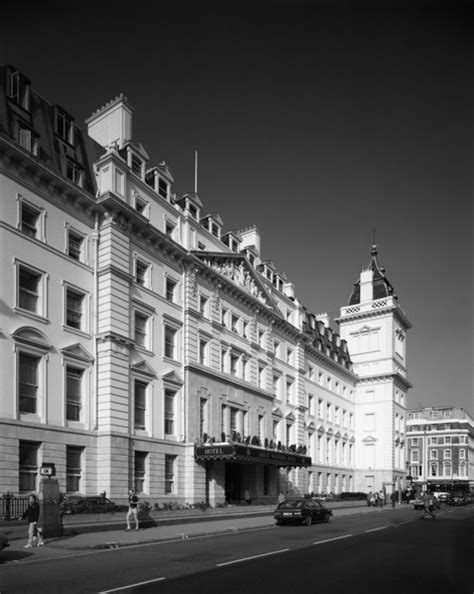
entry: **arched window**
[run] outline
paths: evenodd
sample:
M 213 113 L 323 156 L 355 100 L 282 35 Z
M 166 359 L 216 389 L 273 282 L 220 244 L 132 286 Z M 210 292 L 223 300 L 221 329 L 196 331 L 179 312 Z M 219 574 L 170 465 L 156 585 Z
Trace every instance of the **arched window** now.
M 452 470 L 452 466 L 450 462 L 444 462 L 443 467 L 443 475 L 448 477 L 451 476 Z

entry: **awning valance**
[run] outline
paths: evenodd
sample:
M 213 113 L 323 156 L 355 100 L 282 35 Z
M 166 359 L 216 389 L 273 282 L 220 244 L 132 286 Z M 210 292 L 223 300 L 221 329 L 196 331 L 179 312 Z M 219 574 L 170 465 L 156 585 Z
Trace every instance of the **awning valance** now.
M 284 452 L 279 450 L 267 449 L 249 446 L 241 444 L 232 444 L 224 443 L 218 444 L 195 445 L 195 461 L 202 462 L 214 460 L 247 463 L 257 463 L 271 465 L 281 467 L 306 467 L 311 465 L 311 457 L 292 452 Z

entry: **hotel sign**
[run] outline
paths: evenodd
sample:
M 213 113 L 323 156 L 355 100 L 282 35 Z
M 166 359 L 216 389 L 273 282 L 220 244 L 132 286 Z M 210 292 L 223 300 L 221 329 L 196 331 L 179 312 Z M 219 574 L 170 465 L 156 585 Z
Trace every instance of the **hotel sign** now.
M 195 459 L 199 462 L 210 461 L 214 460 L 239 462 L 246 463 L 258 463 L 276 466 L 289 467 L 305 467 L 311 465 L 311 458 L 301 454 L 290 452 L 255 447 L 242 444 L 224 444 L 212 444 L 199 446 L 195 446 Z

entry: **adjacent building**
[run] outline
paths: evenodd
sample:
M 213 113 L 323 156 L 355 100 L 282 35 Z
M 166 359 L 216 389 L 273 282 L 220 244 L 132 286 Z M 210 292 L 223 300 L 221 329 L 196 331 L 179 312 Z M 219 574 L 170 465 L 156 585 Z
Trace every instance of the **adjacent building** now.
M 173 176 L 165 161 L 154 164 L 143 146 L 132 137 L 133 108 L 125 96 L 118 96 L 88 117 L 84 132 L 66 108 L 43 99 L 20 70 L 8 65 L 0 69 L 0 268 L 2 276 L 0 322 L 0 406 L 0 489 L 17 493 L 37 490 L 40 465 L 53 462 L 63 493 L 103 493 L 122 501 L 132 485 L 151 502 L 237 502 L 248 487 L 255 501 L 275 501 L 278 493 L 333 492 L 400 488 L 406 474 L 405 459 L 406 395 L 410 385 L 406 377 L 406 332 L 410 325 L 378 260 L 375 245 L 347 306 L 341 308 L 337 332 L 325 314 L 314 315 L 299 301 L 293 285 L 271 260 L 262 258 L 260 230 L 253 226 L 228 232 L 218 213 L 208 213 L 196 192 L 176 196 Z
M 409 411 L 407 423 L 408 459 L 408 474 L 409 481 L 417 490 L 440 491 L 448 491 L 459 490 L 474 492 L 474 420 L 468 412 L 461 408 L 447 406 L 421 407 Z

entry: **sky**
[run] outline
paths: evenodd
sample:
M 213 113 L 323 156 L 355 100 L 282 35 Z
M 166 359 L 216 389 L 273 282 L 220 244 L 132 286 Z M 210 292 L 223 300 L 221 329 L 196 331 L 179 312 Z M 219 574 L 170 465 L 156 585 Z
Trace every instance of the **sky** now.
M 165 160 L 173 173 L 177 195 L 194 190 L 194 152 L 199 151 L 198 190 L 205 212 L 219 212 L 228 231 L 256 224 L 262 235 L 262 259 L 270 259 L 294 284 L 298 299 L 313 313 L 328 312 L 333 321 L 347 301 L 363 266 L 369 263 L 374 227 L 379 259 L 398 296 L 399 303 L 413 325 L 407 337 L 408 377 L 413 384 L 407 406 L 450 404 L 473 412 L 473 359 L 472 66 L 472 2 L 455 1 L 346 2 L 335 0 L 241 0 L 237 2 L 182 1 L 149 3 L 135 2 L 125 10 L 122 3 L 79 3 L 77 11 L 55 2 L 7 2 L 1 9 L 5 20 L 0 41 L 0 63 L 12 63 L 31 79 L 35 90 L 52 102 L 60 104 L 82 123 L 92 112 L 122 92 L 134 106 L 133 137 L 144 145 L 152 164 Z

